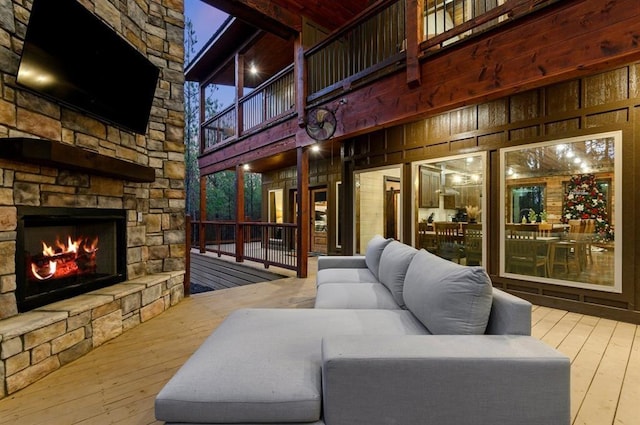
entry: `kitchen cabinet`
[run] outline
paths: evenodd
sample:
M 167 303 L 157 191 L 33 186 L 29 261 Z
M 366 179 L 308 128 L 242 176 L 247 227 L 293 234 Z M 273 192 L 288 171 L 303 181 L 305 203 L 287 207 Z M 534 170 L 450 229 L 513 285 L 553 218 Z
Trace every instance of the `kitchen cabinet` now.
M 419 183 L 419 208 L 439 208 L 440 184 L 440 174 L 421 166 L 419 169 L 420 176 Z

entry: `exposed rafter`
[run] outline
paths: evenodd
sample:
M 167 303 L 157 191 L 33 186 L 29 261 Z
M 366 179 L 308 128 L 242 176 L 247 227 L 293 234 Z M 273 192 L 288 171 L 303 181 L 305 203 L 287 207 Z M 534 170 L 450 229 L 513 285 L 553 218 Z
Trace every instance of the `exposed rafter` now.
M 253 0 L 202 0 L 206 3 L 220 10 L 246 22 L 251 25 L 276 35 L 284 39 L 289 39 L 295 36 L 301 31 L 302 25 L 302 17 L 272 2 L 259 1 Z

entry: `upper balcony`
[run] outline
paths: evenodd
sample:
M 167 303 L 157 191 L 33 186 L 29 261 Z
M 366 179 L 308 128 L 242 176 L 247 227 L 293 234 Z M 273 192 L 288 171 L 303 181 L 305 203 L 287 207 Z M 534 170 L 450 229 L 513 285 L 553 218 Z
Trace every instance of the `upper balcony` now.
M 307 110 L 322 105 L 335 108 L 340 98 L 390 75 L 406 72 L 405 84 L 420 84 L 420 71 L 432 56 L 440 54 L 496 28 L 549 6 L 562 3 L 558 0 L 422 0 L 415 2 L 400 0 L 383 0 L 362 11 L 345 25 L 327 34 L 307 22 L 298 37 L 284 39 L 254 28 L 246 30 L 245 42 L 235 37 L 235 51 L 224 51 L 223 33 L 213 45 L 218 49 L 217 59 L 226 54 L 226 64 L 211 67 L 213 57 L 207 58 L 207 52 L 197 58 L 187 69 L 187 79 L 200 81 L 203 93 L 210 84 L 229 84 L 236 88 L 236 100 L 232 105 L 212 116 L 201 115 L 201 153 L 205 156 L 229 147 L 252 136 L 264 135 L 262 139 L 249 145 L 248 149 L 255 150 L 269 143 L 294 138 L 293 147 L 311 143 L 302 129 Z M 259 78 L 250 71 L 253 65 L 259 68 Z M 234 33 L 231 26 L 226 32 Z M 407 9 L 408 4 L 417 8 Z

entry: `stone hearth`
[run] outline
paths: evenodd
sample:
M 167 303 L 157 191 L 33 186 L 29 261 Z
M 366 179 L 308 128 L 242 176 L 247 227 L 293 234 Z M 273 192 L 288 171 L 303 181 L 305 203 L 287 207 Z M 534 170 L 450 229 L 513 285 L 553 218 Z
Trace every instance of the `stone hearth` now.
M 156 316 L 181 300 L 183 296 L 182 284 L 184 272 L 176 271 L 145 276 L 45 306 L 11 318 L 0 321 L 0 356 L 4 363 L 4 385 L 0 389 L 0 398 L 21 389 L 135 326 Z
M 80 2 L 157 66 L 160 73 L 146 134 L 135 134 L 27 91 L 15 83 L 32 2 L 8 0 L 0 3 L 0 139 L 46 139 L 65 152 L 76 152 L 101 166 L 72 167 L 67 164 L 67 155 L 54 156 L 54 161 L 43 163 L 22 158 L 0 157 L 0 315 L 0 397 L 10 394 L 138 324 L 153 317 L 178 302 L 183 296 L 183 280 L 186 252 L 185 247 L 183 65 L 183 35 L 184 21 L 182 0 L 139 0 L 126 2 L 110 0 L 84 0 Z M 126 211 L 126 263 L 127 281 L 23 313 L 18 313 L 16 302 L 16 266 L 17 206 L 111 209 Z M 115 171 L 111 164 L 127 164 L 123 173 Z

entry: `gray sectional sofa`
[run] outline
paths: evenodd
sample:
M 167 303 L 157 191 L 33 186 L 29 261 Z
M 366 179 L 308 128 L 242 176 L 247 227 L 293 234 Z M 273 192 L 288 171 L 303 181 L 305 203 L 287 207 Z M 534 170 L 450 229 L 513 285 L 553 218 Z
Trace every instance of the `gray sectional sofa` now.
M 315 309 L 245 309 L 234 312 L 220 325 L 157 395 L 155 403 L 156 418 L 171 424 L 267 424 L 355 425 L 568 424 L 570 420 L 569 359 L 531 336 L 531 304 L 492 287 L 489 277 L 481 267 L 464 267 L 415 248 L 377 236 L 369 243 L 365 257 L 319 257 Z

